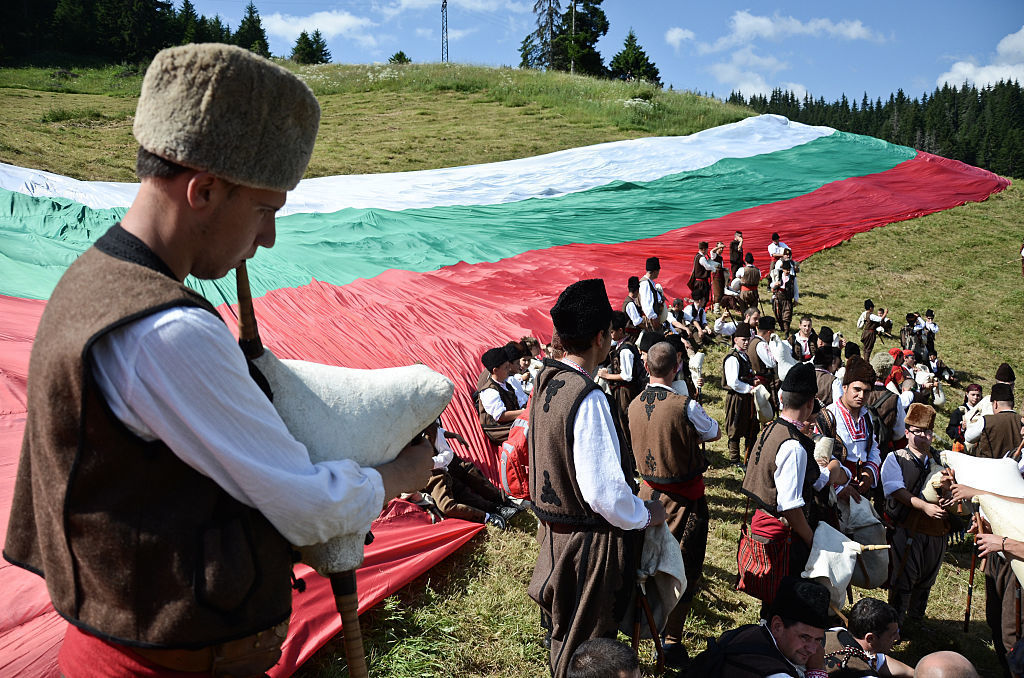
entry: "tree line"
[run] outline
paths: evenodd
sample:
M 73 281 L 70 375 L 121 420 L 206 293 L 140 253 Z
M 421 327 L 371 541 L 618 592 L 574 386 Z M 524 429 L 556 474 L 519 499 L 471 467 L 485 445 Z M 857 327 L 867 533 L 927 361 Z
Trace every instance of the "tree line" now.
M 630 29 L 622 49 L 614 55 L 606 68 L 603 58 L 596 47 L 597 43 L 609 30 L 609 23 L 601 5 L 603 0 L 568 0 L 568 5 L 563 11 L 560 0 L 535 0 L 536 28 L 524 38 L 519 48 L 521 68 L 565 71 L 598 77 L 607 77 L 625 80 L 646 80 L 661 87 L 660 72 L 639 44 L 634 31 Z
M 54 50 L 116 62 L 137 63 L 151 58 L 162 48 L 189 43 L 216 42 L 238 45 L 266 57 L 270 56 L 267 37 L 258 9 L 250 1 L 235 31 L 218 16 L 209 17 L 198 14 L 191 0 L 183 0 L 180 9 L 168 0 L 13 0 L 2 13 L 6 28 L 0 35 L 0 57 L 7 59 L 25 57 L 40 51 L 41 46 L 52 45 Z M 317 29 L 311 33 L 302 31 L 289 57 L 301 63 L 326 63 L 332 59 L 325 40 Z
M 755 95 L 748 98 L 734 91 L 726 102 L 748 106 L 760 113 L 781 114 L 792 120 L 813 125 L 824 125 L 841 130 L 870 136 L 981 167 L 1002 175 L 1024 178 L 1024 91 L 1019 82 L 1001 82 L 979 88 L 967 82 L 959 87 L 946 84 L 918 98 L 909 98 L 902 89 L 884 101 L 880 97 L 872 101 L 865 93 L 859 103 L 844 96 L 828 104 L 823 97 L 815 99 L 806 93 L 801 100 L 793 92 L 775 89 L 770 96 Z

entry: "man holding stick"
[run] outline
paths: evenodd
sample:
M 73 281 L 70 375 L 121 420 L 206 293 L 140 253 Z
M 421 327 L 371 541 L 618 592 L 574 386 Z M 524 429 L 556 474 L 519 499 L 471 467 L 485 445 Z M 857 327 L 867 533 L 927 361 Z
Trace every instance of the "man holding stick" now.
M 405 449 L 395 461 L 372 470 L 346 460 L 311 464 L 306 448 L 290 435 L 213 305 L 181 283 L 190 274 L 202 279 L 220 278 L 275 240 L 275 214 L 304 173 L 316 136 L 320 108 L 308 87 L 286 70 L 235 46 L 203 44 L 160 51 L 146 73 L 134 123 L 141 187 L 128 213 L 68 269 L 47 304 L 32 351 L 27 422 L 4 555 L 10 562 L 44 576 L 55 609 L 70 622 L 59 660 L 63 676 L 98 675 L 250 675 L 261 674 L 277 662 L 291 611 L 292 544 L 307 545 L 367 529 L 386 498 L 425 486 L 433 452 L 426 440 Z

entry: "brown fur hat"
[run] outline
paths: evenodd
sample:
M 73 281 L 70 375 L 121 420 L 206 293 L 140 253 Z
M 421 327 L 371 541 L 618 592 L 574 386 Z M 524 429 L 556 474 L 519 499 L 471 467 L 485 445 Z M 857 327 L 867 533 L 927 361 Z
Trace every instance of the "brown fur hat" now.
M 188 45 L 164 49 L 155 56 L 144 77 L 132 133 L 143 148 L 161 158 L 192 169 L 206 171 L 231 182 L 254 188 L 282 191 L 292 190 L 303 176 L 312 152 L 320 119 L 320 106 L 309 87 L 287 70 L 240 47 L 212 43 Z
M 872 386 L 877 379 L 876 372 L 868 362 L 861 357 L 856 356 L 849 358 L 846 364 L 846 371 L 843 380 L 843 387 L 854 382 L 862 382 Z
M 912 426 L 923 429 L 929 430 L 933 428 L 936 415 L 936 411 L 931 406 L 920 403 L 912 403 L 907 411 L 905 419 L 906 426 Z

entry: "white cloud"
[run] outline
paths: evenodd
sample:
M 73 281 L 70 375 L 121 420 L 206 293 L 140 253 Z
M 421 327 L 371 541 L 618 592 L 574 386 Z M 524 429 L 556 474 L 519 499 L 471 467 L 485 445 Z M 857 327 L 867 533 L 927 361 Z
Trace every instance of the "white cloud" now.
M 941 87 L 945 83 L 958 87 L 967 80 L 978 87 L 994 84 L 1000 80 L 1024 82 L 1024 26 L 1019 30 L 1001 39 L 996 48 L 996 52 L 990 64 L 979 65 L 976 60 L 958 61 L 951 66 L 950 70 L 937 77 L 936 85 Z
M 434 32 L 432 29 L 420 27 L 415 29 L 415 33 L 418 37 L 431 40 L 434 39 Z
M 754 15 L 745 10 L 735 11 L 730 20 L 730 32 L 716 40 L 713 44 L 701 43 L 698 50 L 702 53 L 718 52 L 737 45 L 748 44 L 759 38 L 774 41 L 779 41 L 791 36 L 801 35 L 815 37 L 828 37 L 849 40 L 867 40 L 881 42 L 885 39 L 881 34 L 864 25 L 862 21 L 845 19 L 837 22 L 824 18 L 814 18 L 804 21 L 791 17 Z
M 774 87 L 799 87 L 804 91 L 801 85 L 790 83 L 772 86 L 768 84 L 767 76 L 789 68 L 788 64 L 772 56 L 763 56 L 756 54 L 753 47 L 749 45 L 732 53 L 729 61 L 712 64 L 708 70 L 722 84 L 728 86 L 731 91 L 739 91 L 748 97 L 753 94 L 769 94 Z
M 679 50 L 683 42 L 689 40 L 694 40 L 695 36 L 693 31 L 679 27 L 670 27 L 665 34 L 665 41 L 677 51 Z
M 448 34 L 449 40 L 453 42 L 459 40 L 477 32 L 478 28 L 472 28 L 468 29 L 449 29 Z
M 780 82 L 780 88 L 787 91 L 793 92 L 797 99 L 802 102 L 802 101 L 808 92 L 807 88 L 803 84 L 794 82 Z
M 368 18 L 356 16 L 344 10 L 319 11 L 306 16 L 294 16 L 275 13 L 262 17 L 263 24 L 268 34 L 284 38 L 292 44 L 303 30 L 311 33 L 315 30 L 319 30 L 324 38 L 328 40 L 340 36 L 350 39 L 366 47 L 376 46 L 377 38 L 368 31 L 377 24 Z

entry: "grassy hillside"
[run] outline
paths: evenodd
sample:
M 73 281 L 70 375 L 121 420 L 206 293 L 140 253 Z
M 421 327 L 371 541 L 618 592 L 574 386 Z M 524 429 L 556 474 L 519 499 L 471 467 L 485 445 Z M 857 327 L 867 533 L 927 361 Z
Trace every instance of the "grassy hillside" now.
M 574 76 L 454 65 L 366 66 L 330 65 L 297 69 L 321 99 L 323 122 L 308 176 L 421 169 L 510 159 L 606 141 L 651 135 L 684 134 L 747 117 L 751 112 L 686 93 L 656 91 L 644 85 L 600 81 Z M 857 340 L 854 322 L 867 296 L 899 318 L 908 310 L 936 309 L 941 331 L 936 344 L 947 363 L 988 390 L 996 364 L 1005 360 L 1024 371 L 1024 351 L 1018 338 L 1024 300 L 1017 263 L 1024 211 L 1024 192 L 1016 185 L 986 201 L 875 230 L 804 261 L 798 315 L 805 313 Z M 532 519 L 521 515 L 509 532 L 485 532 L 452 557 L 362 618 L 373 676 L 546 676 L 537 609 L 524 593 L 536 555 Z M 129 130 L 141 75 L 121 67 L 76 71 L 77 77 L 45 69 L 0 69 L 0 161 L 49 170 L 85 179 L 131 180 L 135 145 Z M 714 466 L 707 481 L 713 520 L 706 567 L 707 587 L 698 596 L 687 630 L 690 650 L 703 648 L 703 638 L 756 618 L 755 601 L 731 590 L 739 520 L 743 507 L 739 473 L 724 464 L 724 441 L 710 446 Z M 974 659 L 984 675 L 997 675 L 984 617 L 984 588 L 976 589 L 971 633 L 960 634 L 970 552 L 962 545 L 951 550 L 929 605 L 929 618 L 895 654 L 910 662 L 933 649 L 952 647 Z M 346 676 L 340 642 L 333 642 L 300 672 L 300 676 Z M 722 418 L 722 394 L 709 378 L 706 403 L 711 415 Z M 963 393 L 951 389 L 936 428 L 941 429 Z M 708 365 L 720 365 L 723 348 L 709 356 Z

